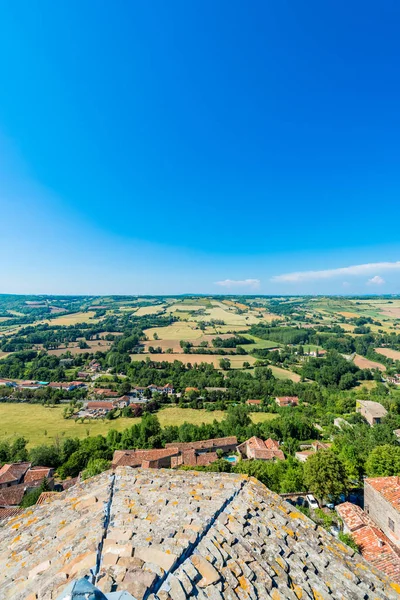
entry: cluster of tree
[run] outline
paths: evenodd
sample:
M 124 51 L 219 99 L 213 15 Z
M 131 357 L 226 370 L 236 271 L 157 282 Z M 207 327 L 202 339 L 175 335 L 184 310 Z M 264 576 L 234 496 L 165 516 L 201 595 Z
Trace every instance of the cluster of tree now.
M 236 347 L 252 343 L 252 340 L 240 335 L 236 335 L 223 340 L 222 338 L 218 336 L 212 339 L 212 345 L 216 348 L 236 348 Z
M 327 386 L 336 386 L 340 389 L 344 390 L 352 388 L 356 384 L 358 379 L 365 378 L 366 373 L 361 371 L 352 361 L 347 360 L 340 355 L 336 350 L 328 351 L 324 358 L 311 358 L 302 365 L 301 374 L 303 378 L 311 379 L 317 381 L 320 385 Z
M 248 333 L 262 339 L 268 339 L 284 345 L 291 344 L 300 344 L 315 343 L 311 341 L 315 332 L 313 329 L 306 329 L 298 327 L 272 327 L 268 325 L 260 323 L 251 326 Z

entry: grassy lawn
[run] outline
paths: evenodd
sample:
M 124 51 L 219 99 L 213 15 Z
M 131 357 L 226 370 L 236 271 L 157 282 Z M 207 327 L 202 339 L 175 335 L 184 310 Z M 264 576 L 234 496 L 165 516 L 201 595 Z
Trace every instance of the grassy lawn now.
M 41 444 L 51 444 L 58 436 L 61 440 L 65 437 L 76 437 L 82 439 L 88 435 L 92 436 L 99 435 L 106 435 L 109 429 L 114 429 L 121 431 L 141 421 L 140 419 L 130 418 L 121 418 L 111 421 L 87 421 L 83 424 L 62 418 L 64 406 L 58 406 L 54 408 L 46 408 L 40 405 L 8 403 L 0 403 L 0 441 L 8 440 L 12 441 L 15 437 L 24 436 L 29 442 L 29 448 Z M 226 413 L 222 411 L 209 412 L 205 410 L 183 409 L 176 407 L 166 407 L 157 414 L 162 427 L 173 425 L 180 425 L 185 422 L 196 424 L 211 423 L 215 420 L 221 421 Z M 251 418 L 256 423 L 275 418 L 276 415 L 265 413 L 252 413 Z
M 269 413 L 263 413 L 259 412 L 261 413 L 251 413 L 251 417 L 252 421 L 256 424 L 260 423 L 274 419 L 280 415 Z
M 268 365 L 268 366 L 272 371 L 273 375 L 278 379 L 287 379 L 291 380 L 295 382 L 299 382 L 301 378 L 298 374 L 288 370 L 277 367 L 273 365 Z

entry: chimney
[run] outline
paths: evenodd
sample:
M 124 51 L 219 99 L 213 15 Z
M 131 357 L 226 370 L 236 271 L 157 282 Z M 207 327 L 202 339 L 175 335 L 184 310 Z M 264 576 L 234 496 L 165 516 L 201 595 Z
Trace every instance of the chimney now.
M 381 539 L 379 539 L 378 541 L 378 545 L 381 549 L 384 545 L 384 541 Z

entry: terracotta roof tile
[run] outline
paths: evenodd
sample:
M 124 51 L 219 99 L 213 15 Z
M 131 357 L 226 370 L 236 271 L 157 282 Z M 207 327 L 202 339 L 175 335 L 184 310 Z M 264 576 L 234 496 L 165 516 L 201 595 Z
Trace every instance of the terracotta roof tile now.
M 398 511 L 400 511 L 400 478 L 397 476 L 392 476 L 388 477 L 367 478 L 365 481 L 366 484 L 371 486 L 374 490 L 380 493 L 382 497 L 386 500 Z
M 354 540 L 360 548 L 362 556 L 370 563 L 390 577 L 395 582 L 400 583 L 400 552 L 381 530 L 377 527 L 373 520 L 359 507 L 353 504 L 347 502 L 335 507 L 338 513 L 351 533 Z
M 166 448 L 175 447 L 181 450 L 186 450 L 193 449 L 197 450 L 206 449 L 217 449 L 221 447 L 228 446 L 237 446 L 237 440 L 236 436 L 229 436 L 231 437 L 219 438 L 211 439 L 185 443 L 178 443 L 174 442 L 165 444 Z
M 25 484 L 20 484 L 14 485 L 6 488 L 0 489 L 0 506 L 6 507 L 11 506 L 19 505 L 20 504 L 25 493 L 26 488 Z
M 20 462 L 16 463 L 5 464 L 0 470 L 0 485 L 10 483 L 19 482 L 28 469 L 31 467 L 31 463 L 27 462 Z

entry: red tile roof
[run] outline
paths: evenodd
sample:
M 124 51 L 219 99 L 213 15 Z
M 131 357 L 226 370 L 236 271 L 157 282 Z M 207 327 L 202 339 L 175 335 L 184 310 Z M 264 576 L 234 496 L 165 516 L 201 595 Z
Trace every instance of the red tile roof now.
M 10 507 L 8 508 L 0 508 L 0 521 L 1 521 L 10 517 L 12 517 L 24 512 L 24 509 L 19 507 Z
M 20 481 L 26 472 L 31 466 L 31 463 L 27 462 L 17 462 L 19 463 L 4 464 L 0 471 L 0 484 L 12 484 Z
M 118 466 L 124 466 L 139 467 L 143 464 L 141 463 L 157 461 L 160 459 L 171 457 L 178 454 L 179 452 L 178 448 L 174 447 L 169 448 L 149 450 L 142 449 L 134 450 L 118 450 L 114 452 L 112 463 L 112 467 L 115 468 Z
M 336 507 L 337 511 L 349 530 L 355 542 L 359 545 L 362 556 L 370 563 L 391 578 L 395 582 L 400 583 L 400 552 L 394 545 L 376 525 L 370 517 L 359 507 L 353 504 L 346 502 Z
M 238 446 L 238 451 L 247 455 L 248 449 L 251 449 L 255 460 L 272 460 L 276 459 L 281 460 L 285 459 L 284 453 L 280 450 L 278 442 L 270 438 L 265 441 L 260 438 L 253 436 Z
M 276 401 L 281 407 L 285 406 L 294 405 L 298 405 L 299 400 L 297 396 L 289 397 L 290 396 L 286 396 L 284 397 L 276 397 Z
M 258 399 L 248 399 L 247 401 L 246 399 L 246 404 L 249 405 L 261 405 L 261 403 L 262 401 Z
M 400 511 L 400 478 L 397 476 L 392 476 L 388 477 L 367 478 L 364 483 L 369 485 L 376 491 L 398 511 Z
M 69 479 L 63 481 L 62 484 L 63 490 L 67 490 L 71 487 L 75 485 L 78 481 L 79 478 L 77 477 Z
M 174 442 L 172 443 L 168 443 L 164 446 L 167 448 L 175 447 L 181 450 L 188 450 L 193 449 L 197 450 L 208 449 L 215 449 L 222 448 L 226 446 L 237 446 L 237 440 L 236 436 L 229 436 L 231 437 L 218 438 L 185 443 Z
M 43 502 L 48 502 L 55 498 L 58 494 L 60 492 L 56 492 L 48 491 L 46 492 L 42 492 L 39 497 L 36 503 L 37 504 L 39 505 L 45 503 Z
M 112 402 L 102 401 L 90 401 L 87 403 L 87 407 L 89 410 L 98 409 L 111 410 L 115 407 L 114 406 Z
M 34 467 L 29 469 L 26 473 L 24 477 L 24 483 L 27 484 L 35 482 L 41 482 L 45 478 L 51 477 L 53 469 L 48 467 Z

